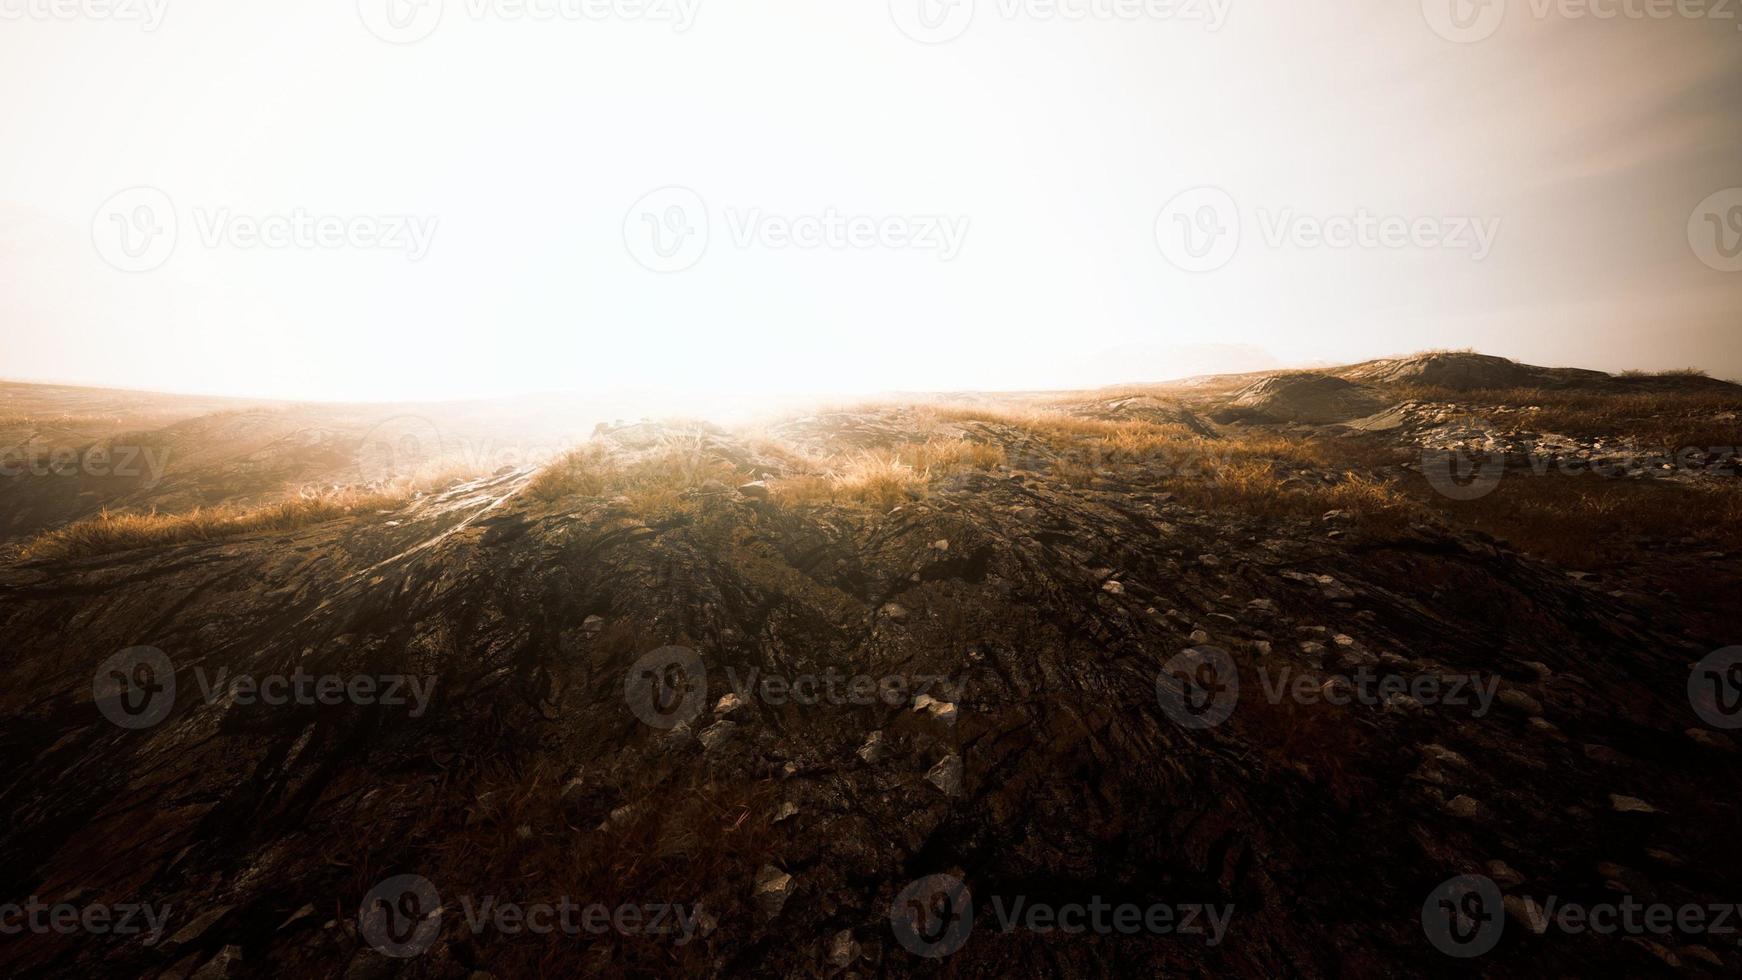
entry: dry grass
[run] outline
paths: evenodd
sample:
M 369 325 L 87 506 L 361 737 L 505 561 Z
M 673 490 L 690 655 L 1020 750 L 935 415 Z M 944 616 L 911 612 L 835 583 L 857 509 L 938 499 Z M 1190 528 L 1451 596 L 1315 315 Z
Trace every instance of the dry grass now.
M 94 517 L 42 534 L 23 546 L 19 556 L 24 559 L 70 560 L 145 548 L 221 540 L 256 533 L 291 530 L 342 518 L 364 511 L 397 507 L 409 500 L 410 490 L 370 493 L 346 491 L 314 497 L 294 499 L 256 507 L 219 507 L 178 514 L 137 514 L 102 512 Z
M 965 473 L 996 470 L 1006 465 L 1006 454 L 1001 446 L 959 438 L 934 438 L 923 441 L 903 442 L 887 448 L 869 449 L 824 459 L 807 459 L 805 471 L 774 482 L 773 489 L 780 501 L 791 504 L 844 503 L 888 509 L 925 494 L 934 481 Z
M 569 452 L 533 476 L 526 491 L 538 500 L 553 501 L 571 498 L 627 498 L 628 504 L 639 513 L 656 515 L 688 510 L 695 506 L 695 492 L 712 480 L 730 486 L 749 480 L 752 474 L 711 451 L 702 437 L 672 438 L 651 453 L 637 458 L 624 459 L 613 455 L 603 443 L 591 443 Z

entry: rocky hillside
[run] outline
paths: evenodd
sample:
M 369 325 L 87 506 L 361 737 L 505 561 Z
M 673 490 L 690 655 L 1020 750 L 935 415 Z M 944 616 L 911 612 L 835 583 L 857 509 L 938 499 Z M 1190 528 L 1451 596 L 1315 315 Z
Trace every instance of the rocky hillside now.
M 1742 901 L 1735 749 L 1719 703 L 1689 703 L 1694 665 L 1736 641 L 1732 601 L 1742 577 L 1734 455 L 1742 393 L 1717 388 L 1575 417 L 1661 438 L 1700 437 L 1716 449 L 1664 478 L 1588 475 L 1571 490 L 1604 506 L 1575 512 L 1554 472 L 1534 474 L 1557 403 L 1446 402 L 1498 442 L 1504 481 L 1485 499 L 1449 497 L 1429 478 L 1442 450 L 1437 403 L 1370 374 L 1374 411 L 1328 419 L 1259 411 L 1201 387 L 1029 397 L 998 404 L 887 404 L 795 418 L 754 430 L 681 423 L 609 426 L 567 460 L 449 481 L 396 507 L 288 530 L 0 567 L 0 628 L 13 642 L 0 674 L 0 902 L 42 906 L 35 926 L 0 943 L 0 968 L 12 976 L 293 977 L 746 976 L 1316 976 L 1641 974 L 1727 976 L 1742 970 L 1736 937 L 1709 930 L 1574 931 L 1543 917 L 1543 904 L 1714 906 Z M 1560 508 L 1584 529 L 1582 562 L 1530 507 Z M 1349 425 L 1391 411 L 1396 424 Z

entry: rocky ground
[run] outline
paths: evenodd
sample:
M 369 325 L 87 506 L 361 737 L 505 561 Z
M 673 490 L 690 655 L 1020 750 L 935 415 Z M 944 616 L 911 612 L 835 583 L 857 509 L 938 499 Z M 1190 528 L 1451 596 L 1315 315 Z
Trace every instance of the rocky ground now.
M 1600 458 L 1629 432 L 1552 434 L 1528 405 L 1484 397 L 1483 363 L 1427 360 L 1326 372 L 1310 384 L 1239 378 L 1142 391 L 1028 397 L 943 415 L 895 404 L 806 415 L 752 431 L 688 424 L 603 426 L 594 449 L 616 466 L 678 443 L 699 463 L 667 503 L 543 482 L 530 464 L 451 481 L 396 508 L 294 530 L 131 552 L 0 566 L 0 623 L 11 649 L 0 670 L 0 927 L 7 903 L 50 907 L 0 944 L 0 967 L 13 976 L 253 977 L 786 976 L 1317 976 L 1642 974 L 1724 976 L 1742 971 L 1741 934 L 1711 928 L 1597 932 L 1543 919 L 1543 904 L 1713 906 L 1742 902 L 1735 743 L 1689 700 L 1695 663 L 1738 641 L 1735 448 L 1742 388 L 1664 381 L 1709 443 L 1669 480 L 1586 478 L 1576 492 L 1619 501 L 1584 532 L 1620 558 L 1595 569 L 1553 559 L 1558 541 L 1496 536 L 1483 508 L 1555 481 L 1528 470 L 1530 451 Z M 1279 440 L 1313 446 L 1317 462 L 1275 464 L 1276 495 L 1298 502 L 1371 480 L 1397 498 L 1385 507 L 1258 508 L 1176 454 L 1084 453 L 1070 430 L 1019 416 L 1039 406 L 1063 419 L 1167 427 L 1197 447 Z M 998 459 L 938 475 L 891 505 L 793 492 L 801 463 L 900 443 L 921 421 Z M 1454 416 L 1483 418 L 1480 449 L 1513 459 L 1487 502 L 1447 497 L 1426 479 Z M 1071 905 L 1141 910 L 1134 929 L 1049 929 Z M 1627 398 L 1636 382 L 1572 373 L 1596 397 Z M 156 931 L 127 931 L 112 921 L 129 905 L 160 918 Z M 1675 529 L 1641 525 L 1623 505 L 1681 514 Z M 1463 875 L 1494 890 L 1492 904 L 1441 887 Z M 538 930 L 540 908 L 570 906 L 575 927 Z M 1493 390 L 1544 381 L 1509 369 Z

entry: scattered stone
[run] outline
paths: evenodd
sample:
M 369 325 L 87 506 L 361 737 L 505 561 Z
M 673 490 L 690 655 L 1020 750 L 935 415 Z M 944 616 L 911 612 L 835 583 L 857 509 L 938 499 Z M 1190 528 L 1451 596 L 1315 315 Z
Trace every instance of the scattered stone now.
M 1299 645 L 1302 652 L 1311 657 L 1319 657 L 1325 654 L 1327 648 L 1323 643 L 1316 641 L 1301 641 Z
M 770 495 L 770 490 L 766 482 L 760 480 L 746 483 L 738 487 L 738 492 L 748 498 L 760 500 L 768 499 Z
M 1253 643 L 1253 647 L 1256 653 L 1262 656 L 1267 656 L 1272 653 L 1273 647 L 1269 641 L 1260 640 Z
M 1459 753 L 1455 751 L 1438 744 L 1431 743 L 1422 746 L 1422 754 L 1436 762 L 1463 767 L 1469 767 L 1467 759 Z
M 1355 640 L 1346 634 L 1338 633 L 1333 636 L 1332 640 L 1335 645 L 1342 648 L 1353 648 L 1357 645 Z
M 882 732 L 878 731 L 870 734 L 865 742 L 857 752 L 858 757 L 866 763 L 874 765 L 883 761 L 888 757 L 889 750 Z
M 778 824 L 794 816 L 798 813 L 798 807 L 790 801 L 783 801 L 773 817 L 772 822 Z
M 891 602 L 885 604 L 881 609 L 882 615 L 890 620 L 898 623 L 905 622 L 909 615 L 908 611 L 898 603 Z
M 948 539 L 939 539 L 931 544 L 932 549 L 940 551 L 948 551 L 950 546 Z
M 1460 794 L 1454 797 L 1445 804 L 1445 809 L 1452 815 L 1464 819 L 1472 819 L 1479 815 L 1481 808 L 1479 802 L 1470 796 Z
M 734 733 L 738 726 L 733 722 L 728 720 L 720 720 L 703 731 L 698 738 L 705 751 L 711 751 L 727 742 Z
M 316 908 L 311 904 L 305 904 L 294 912 L 277 927 L 277 931 L 284 931 L 292 926 L 314 917 Z
M 772 865 L 764 865 L 759 871 L 753 891 L 753 900 L 766 918 L 772 919 L 778 917 L 787 901 L 795 890 L 796 886 L 793 878 Z
M 1511 887 L 1523 884 L 1523 876 L 1501 859 L 1494 859 L 1487 862 L 1486 867 L 1489 877 L 1498 884 L 1504 887 Z
M 946 756 L 928 771 L 925 779 L 945 795 L 952 797 L 960 795 L 962 787 L 964 768 L 963 761 L 959 755 L 951 754 Z
M 1498 700 L 1502 706 L 1529 716 L 1540 716 L 1543 712 L 1542 705 L 1534 698 L 1524 691 L 1516 689 L 1508 689 L 1501 692 L 1498 696 Z
M 829 944 L 828 958 L 830 963 L 840 969 L 846 969 L 859 959 L 862 953 L 862 947 L 854 940 L 852 929 L 844 929 L 835 934 Z
M 1503 897 L 1503 905 L 1509 917 L 1535 935 L 1542 935 L 1547 931 L 1548 920 L 1543 908 L 1532 898 L 1521 896 L 1508 895 Z
M 226 945 L 193 975 L 189 980 L 227 980 L 240 974 L 243 957 L 241 947 L 234 945 Z
M 1123 584 L 1116 580 L 1108 580 L 1102 584 L 1102 590 L 1112 595 L 1123 595 L 1125 590 Z
M 1733 754 L 1737 749 L 1735 742 L 1728 736 L 1703 729 L 1688 729 L 1685 734 L 1698 745 L 1706 748 Z
M 1278 610 L 1276 603 L 1272 600 L 1264 598 L 1250 600 L 1246 605 L 1247 608 L 1258 613 L 1268 615 L 1274 615 Z
M 1633 813 L 1654 814 L 1660 812 L 1653 806 L 1641 799 L 1634 797 L 1616 794 L 1610 794 L 1611 803 L 1614 810 L 1621 813 Z
M 169 938 L 168 945 L 174 947 L 185 945 L 196 941 L 233 909 L 233 905 L 226 904 L 209 909 L 196 917 Z
M 1207 644 L 1211 641 L 1211 637 L 1209 633 L 1201 629 L 1195 629 L 1188 635 L 1188 641 L 1194 645 L 1200 645 Z
M 729 716 L 746 707 L 744 699 L 735 692 L 729 692 L 721 697 L 714 708 L 714 714 L 718 716 Z
M 583 633 L 593 635 L 601 632 L 605 621 L 602 616 L 594 614 L 586 617 L 583 621 L 581 627 Z

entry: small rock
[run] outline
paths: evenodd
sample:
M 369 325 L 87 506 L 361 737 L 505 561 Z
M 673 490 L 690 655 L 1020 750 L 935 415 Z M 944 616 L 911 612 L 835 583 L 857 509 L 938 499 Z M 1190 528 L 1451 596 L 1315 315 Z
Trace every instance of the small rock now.
M 753 892 L 753 899 L 765 917 L 772 919 L 778 916 L 797 886 L 793 878 L 772 865 L 764 865 L 759 871 Z
M 931 548 L 940 551 L 948 551 L 950 546 L 948 539 L 940 539 L 932 543 Z
M 1503 898 L 1503 905 L 1509 917 L 1535 935 L 1542 935 L 1547 931 L 1548 919 L 1542 907 L 1532 898 L 1520 896 L 1508 895 Z
M 862 953 L 862 947 L 855 941 L 851 929 L 844 929 L 835 934 L 829 944 L 828 958 L 830 963 L 840 969 L 845 969 L 858 960 Z
M 794 816 L 798 813 L 798 807 L 790 801 L 783 801 L 773 817 L 772 822 L 776 824 L 780 823 Z
M 1486 867 L 1489 877 L 1501 886 L 1508 887 L 1516 886 L 1523 883 L 1523 876 L 1501 859 L 1495 859 L 1487 862 Z
M 1123 595 L 1125 590 L 1123 584 L 1115 580 L 1108 580 L 1102 584 L 1102 590 L 1112 595 Z
M 1508 689 L 1501 692 L 1498 697 L 1500 704 L 1510 709 L 1529 716 L 1539 716 L 1544 712 L 1540 703 L 1524 691 L 1516 689 Z
M 768 499 L 770 491 L 766 481 L 752 481 L 738 487 L 738 492 L 748 498 L 760 500 Z
M 883 733 L 879 731 L 870 734 L 865 742 L 857 752 L 858 757 L 867 764 L 877 764 L 888 757 L 889 751 Z
M 1607 765 L 1621 765 L 1626 761 L 1622 755 L 1610 747 L 1598 744 L 1584 744 L 1582 748 L 1583 754 L 1592 761 Z
M 698 737 L 705 751 L 711 751 L 728 741 L 736 730 L 737 726 L 734 722 L 727 720 L 720 720 L 703 731 Z
M 1207 644 L 1211 641 L 1211 637 L 1209 633 L 1201 629 L 1195 629 L 1188 635 L 1188 641 L 1194 645 L 1200 645 Z
M 1260 640 L 1253 643 L 1253 647 L 1256 653 L 1262 656 L 1267 656 L 1272 653 L 1273 647 L 1269 641 L 1264 641 Z
M 927 772 L 926 780 L 947 796 L 954 797 L 961 793 L 964 769 L 963 761 L 959 755 L 951 754 L 942 759 Z
M 1654 807 L 1641 799 L 1635 797 L 1616 794 L 1610 794 L 1610 798 L 1613 809 L 1620 813 L 1635 813 L 1652 814 L 1660 812 Z
M 882 615 L 890 620 L 898 623 L 906 621 L 909 614 L 907 610 L 898 603 L 891 602 L 885 604 L 881 609 Z
M 226 904 L 208 910 L 200 914 L 170 937 L 167 944 L 172 947 L 184 945 L 196 941 L 214 925 L 230 912 L 234 906 Z
M 1701 729 L 1688 729 L 1685 734 L 1697 744 L 1706 748 L 1733 754 L 1737 748 L 1735 743 L 1729 736 Z
M 1437 744 L 1430 743 L 1422 746 L 1422 754 L 1427 757 L 1437 762 L 1462 767 L 1468 767 L 1469 763 L 1464 756 L 1453 750 Z
M 1269 615 L 1277 612 L 1278 608 L 1275 602 L 1269 599 L 1261 598 L 1251 600 L 1246 604 L 1247 608 L 1255 612 Z
M 714 709 L 714 714 L 718 716 L 729 716 L 747 706 L 744 699 L 734 691 L 721 696 Z
M 1532 661 L 1522 661 L 1521 665 L 1533 671 L 1537 676 L 1539 681 L 1544 682 L 1548 681 L 1553 675 L 1553 670 L 1546 665 L 1540 662 Z
M 1472 797 L 1465 795 L 1459 795 L 1454 797 L 1445 804 L 1445 808 L 1451 815 L 1465 819 L 1475 818 L 1480 812 L 1480 804 Z
M 192 976 L 191 980 L 225 980 L 240 974 L 242 958 L 242 949 L 235 945 L 226 945 Z
M 1332 640 L 1335 645 L 1342 648 L 1353 648 L 1357 645 L 1355 640 L 1351 637 L 1345 634 L 1338 633 L 1333 636 Z
M 584 633 L 591 634 L 597 634 L 602 630 L 604 623 L 603 617 L 595 614 L 587 616 L 583 621 L 581 628 Z

